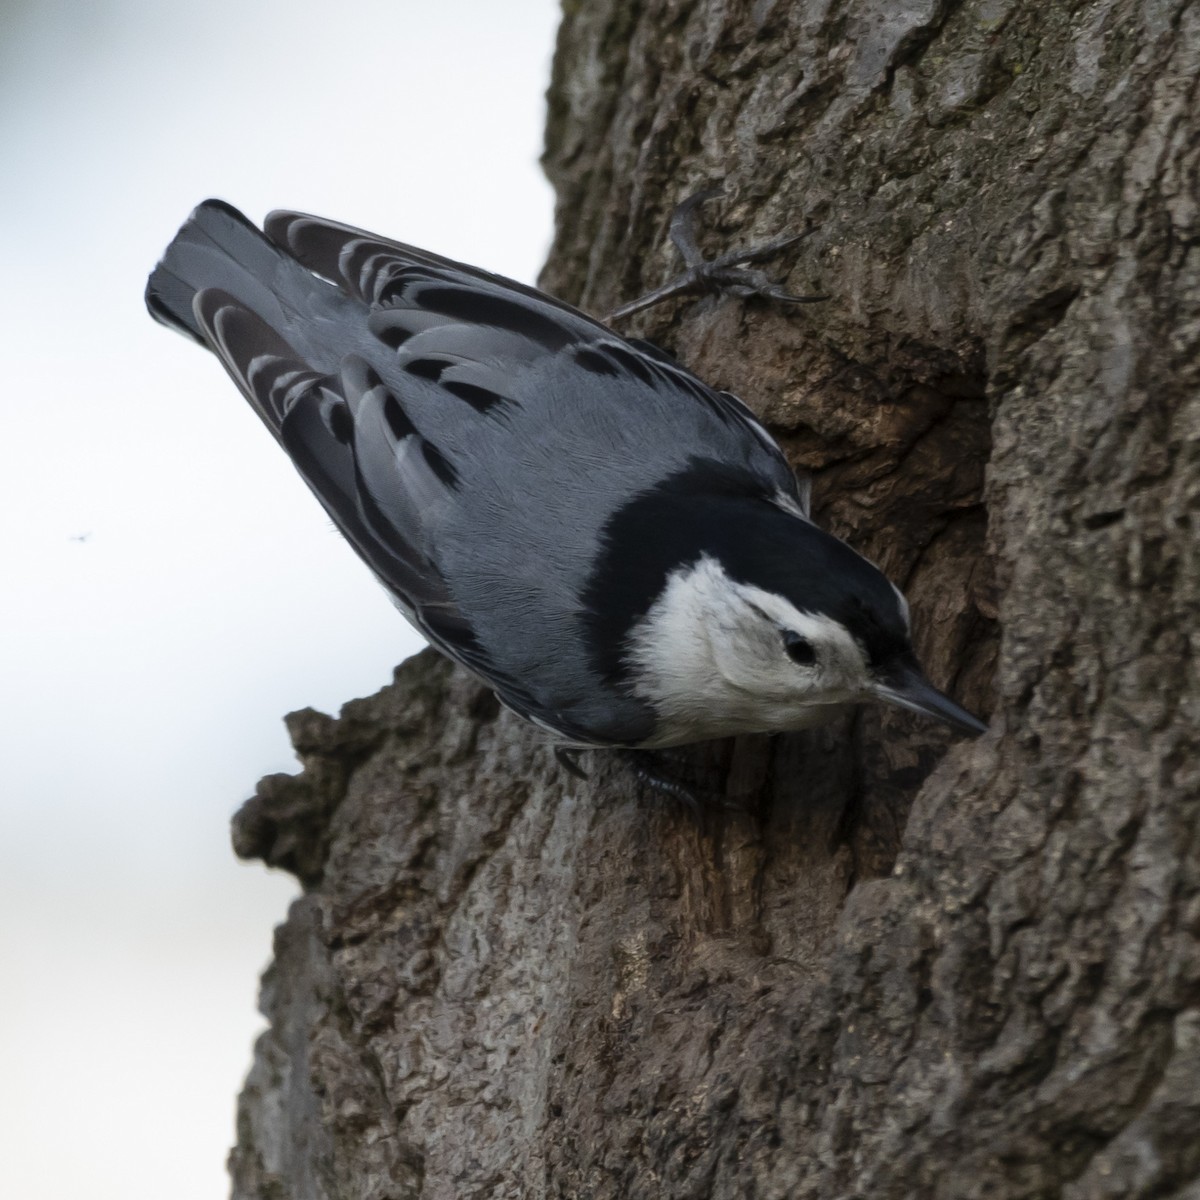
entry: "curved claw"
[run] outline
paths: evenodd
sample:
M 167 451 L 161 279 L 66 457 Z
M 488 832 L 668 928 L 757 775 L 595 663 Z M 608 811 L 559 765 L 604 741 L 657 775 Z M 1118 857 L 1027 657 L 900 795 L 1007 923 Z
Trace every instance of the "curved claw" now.
M 669 236 L 679 252 L 686 266 L 690 268 L 701 266 L 705 261 L 699 247 L 696 230 L 696 212 L 704 203 L 723 194 L 723 187 L 718 184 L 691 195 L 678 204 L 673 212 L 669 222 Z
M 578 779 L 587 780 L 589 776 L 578 763 L 578 754 L 582 751 L 578 748 L 572 748 L 560 745 L 553 748 L 554 757 L 560 766 L 569 774 Z
M 712 267 L 731 267 L 765 260 L 808 238 L 816 230 L 815 226 L 798 233 L 786 235 L 756 246 L 728 252 L 712 261 Z
M 757 297 L 779 303 L 794 304 L 815 303 L 829 299 L 828 294 L 799 296 L 788 292 L 779 284 L 772 281 L 761 271 L 737 269 L 716 269 L 713 263 L 713 269 L 705 272 L 703 282 L 711 289 L 729 292 L 742 298 Z
M 623 305 L 607 314 L 604 319 L 606 324 L 635 314 L 675 296 L 698 290 L 697 284 L 691 270 L 653 291 Z

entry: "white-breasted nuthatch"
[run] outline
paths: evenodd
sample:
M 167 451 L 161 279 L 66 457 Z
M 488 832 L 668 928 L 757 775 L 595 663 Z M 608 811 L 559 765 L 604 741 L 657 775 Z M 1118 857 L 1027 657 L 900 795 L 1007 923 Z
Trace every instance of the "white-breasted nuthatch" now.
M 535 289 L 345 225 L 291 212 L 274 212 L 261 232 L 227 203 L 209 200 L 194 210 L 150 278 L 145 298 L 152 315 L 214 351 L 333 519 L 411 622 L 437 647 L 483 679 L 507 706 L 572 746 L 664 747 L 746 732 L 792 730 L 818 723 L 846 705 L 876 699 L 924 713 L 971 735 L 986 727 L 926 681 L 912 650 L 905 598 L 870 562 L 810 521 L 807 497 L 775 442 L 739 399 L 709 387 L 649 343 L 625 339 L 577 310 Z

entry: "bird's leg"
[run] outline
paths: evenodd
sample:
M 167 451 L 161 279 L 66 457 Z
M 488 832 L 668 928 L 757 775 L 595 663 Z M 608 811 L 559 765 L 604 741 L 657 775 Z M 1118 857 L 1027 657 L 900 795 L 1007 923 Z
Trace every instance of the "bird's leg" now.
M 692 195 L 677 206 L 670 220 L 669 233 L 684 262 L 686 270 L 663 286 L 614 310 L 606 319 L 609 323 L 635 314 L 675 296 L 703 291 L 725 292 L 743 298 L 758 296 L 777 303 L 792 304 L 812 304 L 829 298 L 825 295 L 800 296 L 789 293 L 760 270 L 749 268 L 747 264 L 761 261 L 790 247 L 809 235 L 812 230 L 785 236 L 748 248 L 729 252 L 714 259 L 705 259 L 698 243 L 696 227 L 698 209 L 707 201 L 721 194 L 721 189 L 717 186 Z
M 686 784 L 658 770 L 652 765 L 655 757 L 652 752 L 626 749 L 617 751 L 618 756 L 630 766 L 637 781 L 646 787 L 676 800 L 694 816 L 699 814 L 702 798 Z M 570 775 L 582 781 L 591 777 L 578 763 L 578 756 L 583 748 L 560 746 L 553 747 L 553 755 L 560 766 Z
M 705 797 L 684 782 L 657 769 L 652 752 L 634 750 L 619 750 L 617 755 L 626 763 L 637 782 L 647 789 L 675 801 L 693 817 L 699 816 Z
M 732 812 L 745 812 L 745 806 L 716 791 L 696 787 L 663 769 L 663 760 L 683 765 L 689 761 L 687 755 L 677 752 L 640 750 L 627 748 L 614 751 L 619 758 L 628 765 L 637 781 L 647 789 L 676 801 L 693 816 L 698 816 L 703 808 L 715 808 Z M 555 759 L 563 769 L 576 778 L 586 781 L 592 777 L 578 764 L 578 756 L 585 747 L 554 746 L 553 751 Z
M 675 775 L 663 770 L 660 764 L 663 758 L 680 762 L 687 761 L 686 756 L 667 752 L 630 749 L 617 750 L 618 755 L 630 768 L 637 781 L 649 790 L 675 800 L 693 817 L 698 817 L 704 808 L 717 809 L 729 812 L 745 812 L 745 806 L 714 790 L 694 786 Z

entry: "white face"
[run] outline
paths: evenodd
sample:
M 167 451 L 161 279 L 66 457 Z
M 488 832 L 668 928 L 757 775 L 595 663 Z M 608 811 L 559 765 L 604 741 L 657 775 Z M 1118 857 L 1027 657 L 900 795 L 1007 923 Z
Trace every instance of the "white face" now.
M 660 717 L 659 731 L 651 745 L 661 746 L 752 731 L 782 731 L 817 724 L 833 715 L 838 707 L 866 699 L 876 692 L 861 645 L 840 623 L 821 615 L 800 612 L 781 596 L 731 580 L 715 560 L 707 558 L 673 575 L 659 600 L 633 632 L 631 657 L 637 672 L 634 692 L 654 705 Z

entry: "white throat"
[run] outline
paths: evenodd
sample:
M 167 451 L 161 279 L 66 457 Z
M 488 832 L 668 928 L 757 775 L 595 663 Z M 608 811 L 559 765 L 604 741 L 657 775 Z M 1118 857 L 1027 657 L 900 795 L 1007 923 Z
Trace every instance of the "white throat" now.
M 706 557 L 670 576 L 662 594 L 631 634 L 628 653 L 636 695 L 652 704 L 658 715 L 658 730 L 648 746 L 664 746 L 755 731 L 784 731 L 818 724 L 835 715 L 842 706 L 866 698 L 868 682 L 862 649 L 842 625 L 825 615 L 802 612 L 781 596 L 730 579 L 716 560 Z M 783 652 L 781 629 L 795 630 L 818 648 L 818 666 L 799 669 Z

